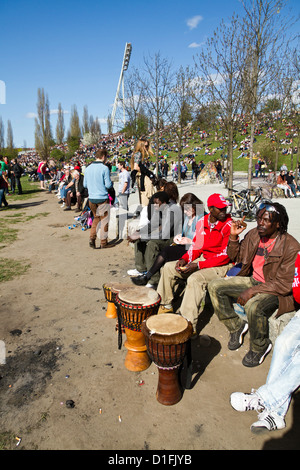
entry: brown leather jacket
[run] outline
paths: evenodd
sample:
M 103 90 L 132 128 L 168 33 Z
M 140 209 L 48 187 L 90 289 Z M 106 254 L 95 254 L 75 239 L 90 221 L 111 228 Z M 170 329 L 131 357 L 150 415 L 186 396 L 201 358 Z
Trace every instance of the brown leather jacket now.
M 250 288 L 253 294 L 264 293 L 269 293 L 278 296 L 279 302 L 277 317 L 285 313 L 293 311 L 295 308 L 292 292 L 292 287 L 295 270 L 295 262 L 300 246 L 299 242 L 292 236 L 286 233 L 279 235 L 271 252 L 263 267 L 265 282 Z M 252 267 L 252 263 L 258 247 L 260 238 L 256 227 L 247 233 L 241 242 L 229 240 L 227 248 L 227 253 L 231 260 L 237 263 L 242 263 L 242 267 L 237 276 L 251 276 L 253 271 Z

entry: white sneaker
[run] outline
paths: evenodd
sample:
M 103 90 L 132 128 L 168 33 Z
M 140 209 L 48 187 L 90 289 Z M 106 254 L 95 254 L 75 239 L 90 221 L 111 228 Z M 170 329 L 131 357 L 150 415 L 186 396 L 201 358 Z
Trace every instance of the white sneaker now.
M 134 269 L 130 270 L 128 270 L 127 273 L 129 276 L 134 277 L 139 276 L 145 274 L 145 272 L 139 272 L 138 270 Z
M 253 389 L 250 394 L 246 394 L 239 392 L 232 393 L 230 399 L 231 406 L 237 411 L 241 412 L 254 410 L 260 412 L 264 410 L 264 408 L 263 404 L 261 400 L 255 392 Z
M 63 202 L 61 206 L 61 208 L 64 208 L 65 207 L 65 203 Z
M 284 429 L 286 425 L 284 419 L 280 416 L 275 413 L 270 413 L 267 411 L 263 411 L 265 412 L 260 413 L 258 417 L 258 421 L 252 424 L 250 428 L 253 433 L 256 434 L 261 434 L 267 431 L 277 430 Z

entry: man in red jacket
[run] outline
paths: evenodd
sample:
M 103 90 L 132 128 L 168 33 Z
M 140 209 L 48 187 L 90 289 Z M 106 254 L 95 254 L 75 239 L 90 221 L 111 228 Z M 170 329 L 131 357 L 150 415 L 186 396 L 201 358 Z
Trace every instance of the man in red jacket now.
M 208 198 L 207 203 L 209 213 L 200 219 L 196 226 L 196 230 L 192 244 L 189 250 L 177 261 L 166 263 L 162 269 L 157 291 L 161 297 L 161 305 L 158 313 L 168 313 L 173 312 L 172 303 L 175 289 L 181 281 L 186 279 L 187 283 L 179 311 L 182 316 L 192 323 L 195 334 L 198 317 L 203 310 L 207 284 L 213 279 L 225 276 L 227 272 L 231 267 L 230 260 L 227 254 L 227 248 L 231 227 L 231 216 L 226 214 L 227 206 L 227 202 L 223 196 L 219 194 L 213 194 Z

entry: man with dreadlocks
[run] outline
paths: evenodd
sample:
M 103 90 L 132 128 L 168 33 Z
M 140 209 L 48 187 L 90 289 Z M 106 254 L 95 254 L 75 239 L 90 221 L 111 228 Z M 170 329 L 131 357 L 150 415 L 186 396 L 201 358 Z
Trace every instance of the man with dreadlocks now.
M 245 229 L 244 219 L 232 222 L 231 231 L 227 248 L 227 253 L 230 259 L 237 263 L 241 263 L 241 269 L 235 277 L 230 277 L 214 280 L 209 283 L 208 288 L 215 313 L 229 331 L 230 335 L 228 346 L 229 350 L 236 350 L 242 345 L 244 336 L 249 328 L 250 338 L 250 349 L 241 362 L 248 367 L 255 367 L 262 363 L 272 347 L 268 331 L 268 319 L 278 308 L 277 317 L 295 309 L 292 292 L 292 287 L 295 270 L 295 262 L 300 245 L 296 239 L 287 233 L 288 217 L 285 207 L 278 203 L 267 202 L 260 205 L 257 215 L 257 227 L 249 231 L 241 242 L 238 237 Z M 234 308 L 233 303 L 239 304 L 244 310 L 244 316 L 237 314 Z

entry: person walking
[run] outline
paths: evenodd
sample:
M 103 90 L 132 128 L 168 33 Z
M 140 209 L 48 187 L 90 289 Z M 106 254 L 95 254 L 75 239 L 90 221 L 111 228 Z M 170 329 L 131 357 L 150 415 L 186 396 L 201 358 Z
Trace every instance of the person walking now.
M 89 206 L 93 214 L 93 221 L 90 233 L 89 247 L 96 248 L 97 227 L 100 221 L 101 222 L 100 231 L 100 248 L 106 248 L 113 245 L 108 245 L 108 231 L 110 214 L 109 195 L 109 191 L 113 191 L 113 184 L 110 177 L 109 169 L 106 164 L 108 154 L 106 149 L 102 148 L 96 152 L 96 160 L 85 169 L 83 186 L 88 189 L 89 199 Z
M 18 190 L 18 194 L 22 194 L 22 192 L 21 177 L 24 172 L 24 170 L 18 162 L 14 159 L 11 162 L 11 174 L 12 190 L 13 194 L 15 192 L 15 188 L 17 185 Z

